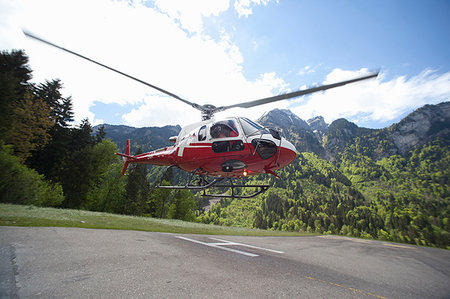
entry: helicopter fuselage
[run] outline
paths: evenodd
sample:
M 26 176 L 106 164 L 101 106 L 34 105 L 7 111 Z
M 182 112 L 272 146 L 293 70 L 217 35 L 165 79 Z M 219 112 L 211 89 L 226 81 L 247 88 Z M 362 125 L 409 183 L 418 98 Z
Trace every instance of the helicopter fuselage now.
M 268 173 L 276 175 L 274 171 L 288 165 L 295 159 L 297 151 L 293 145 L 280 135 L 278 131 L 267 129 L 245 118 L 233 117 L 218 121 L 210 120 L 190 125 L 182 129 L 179 135 L 171 138 L 175 145 L 134 156 L 129 156 L 129 143 L 127 147 L 127 153 L 118 155 L 125 157 L 124 173 L 128 163 L 167 166 L 175 165 L 184 171 L 216 177 L 240 177 Z

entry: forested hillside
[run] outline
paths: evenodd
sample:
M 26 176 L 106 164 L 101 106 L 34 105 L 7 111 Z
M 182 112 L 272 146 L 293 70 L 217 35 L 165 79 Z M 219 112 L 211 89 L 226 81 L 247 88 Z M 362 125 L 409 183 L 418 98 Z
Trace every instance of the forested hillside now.
M 292 164 L 278 172 L 282 179 L 267 177 L 250 178 L 250 181 L 263 180 L 275 186 L 266 193 L 254 199 L 244 200 L 223 200 L 199 218 L 203 222 L 281 230 L 304 230 L 312 232 L 364 237 L 448 248 L 450 244 L 449 204 L 450 194 L 450 137 L 450 102 L 437 105 L 428 105 L 414 112 L 397 124 L 381 130 L 360 128 L 344 119 L 335 120 L 329 127 L 320 118 L 311 120 L 317 125 L 317 119 L 321 124 L 312 128 L 299 120 L 290 111 L 274 110 L 263 116 L 259 121 L 264 124 L 281 128 L 301 153 Z
M 61 95 L 62 82 L 56 78 L 38 84 L 30 82 L 32 71 L 28 66 L 28 58 L 23 51 L 0 52 L 0 101 L 3 108 L 0 113 L 0 202 L 83 209 L 162 218 L 173 218 L 191 221 L 277 230 L 306 231 L 329 234 L 336 234 L 450 248 L 450 183 L 450 102 L 428 105 L 417 110 L 398 123 L 383 129 L 364 129 L 344 119 L 338 119 L 329 125 L 319 116 L 305 122 L 288 110 L 272 110 L 257 120 L 266 126 L 282 128 L 285 137 L 295 144 L 300 153 L 294 162 L 278 172 L 281 179 L 268 175 L 247 178 L 249 184 L 264 181 L 274 186 L 265 193 L 250 199 L 222 200 L 205 213 L 203 208 L 208 202 L 199 195 L 185 190 L 172 191 L 152 188 L 156 179 L 164 179 L 164 184 L 176 183 L 180 174 L 174 171 L 161 178 L 162 168 L 139 165 L 130 168 L 127 176 L 121 176 L 122 162 L 114 153 L 125 146 L 125 139 L 131 139 L 133 154 L 169 145 L 168 137 L 179 134 L 180 126 L 168 126 L 161 128 L 133 128 L 125 126 L 102 125 L 93 129 L 87 119 L 77 125 L 73 124 L 72 98 Z

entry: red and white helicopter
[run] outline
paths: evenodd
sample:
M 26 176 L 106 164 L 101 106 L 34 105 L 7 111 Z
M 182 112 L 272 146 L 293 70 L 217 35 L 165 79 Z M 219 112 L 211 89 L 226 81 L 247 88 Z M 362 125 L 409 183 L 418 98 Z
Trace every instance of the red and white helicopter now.
M 292 98 L 345 85 L 351 83 L 376 77 L 378 72 L 357 78 L 332 84 L 319 86 L 257 100 L 230 105 L 217 107 L 209 104 L 202 105 L 188 101 L 168 91 L 112 68 L 26 32 L 23 33 L 29 37 L 89 61 L 146 85 L 189 105 L 194 108 L 201 111 L 202 121 L 184 127 L 178 135 L 170 138 L 174 145 L 138 155 L 131 155 L 130 148 L 130 140 L 127 140 L 125 153 L 115 153 L 125 159 L 122 174 L 125 174 L 129 164 L 148 164 L 169 167 L 165 170 L 175 167 L 190 173 L 189 177 L 185 185 L 177 186 L 163 186 L 159 183 L 157 188 L 176 189 L 203 190 L 203 196 L 242 198 L 255 196 L 267 190 L 270 185 L 254 185 L 234 184 L 231 178 L 240 178 L 252 175 L 269 174 L 279 177 L 275 171 L 288 165 L 296 158 L 297 150 L 291 143 L 281 136 L 280 132 L 274 129 L 266 128 L 246 118 L 240 117 L 234 117 L 217 120 L 213 118 L 213 114 L 232 108 L 249 108 L 265 104 Z M 224 187 L 231 188 L 231 195 L 225 194 L 206 194 L 206 190 L 212 187 Z M 247 188 L 255 188 L 260 189 L 249 196 L 236 195 L 234 187 Z M 222 183 L 226 178 L 230 184 Z M 212 177 L 212 181 L 208 181 L 208 177 Z

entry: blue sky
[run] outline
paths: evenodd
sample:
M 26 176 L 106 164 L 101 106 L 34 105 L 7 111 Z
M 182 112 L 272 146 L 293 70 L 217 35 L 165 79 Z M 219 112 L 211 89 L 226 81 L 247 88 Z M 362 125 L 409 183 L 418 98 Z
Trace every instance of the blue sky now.
M 435 104 L 450 99 L 450 0 L 413 1 L 369 1 L 319 0 L 315 1 L 225 0 L 166 1 L 56 0 L 0 0 L 0 49 L 5 50 L 16 48 L 24 49 L 29 56 L 36 83 L 47 79 L 60 78 L 64 84 L 63 95 L 72 96 L 77 121 L 87 117 L 93 123 L 123 124 L 137 126 L 187 125 L 200 119 L 200 113 L 186 105 L 164 95 L 57 50 L 25 38 L 21 32 L 23 28 L 62 46 L 140 78 L 196 103 L 221 105 L 256 99 L 324 83 L 330 83 L 359 76 L 376 69 L 382 70 L 377 79 L 308 96 L 249 109 L 234 109 L 217 114 L 216 118 L 234 115 L 242 115 L 254 119 L 274 108 L 290 109 L 304 120 L 321 114 L 328 123 L 343 116 L 361 126 L 379 128 L 388 126 L 425 104 Z

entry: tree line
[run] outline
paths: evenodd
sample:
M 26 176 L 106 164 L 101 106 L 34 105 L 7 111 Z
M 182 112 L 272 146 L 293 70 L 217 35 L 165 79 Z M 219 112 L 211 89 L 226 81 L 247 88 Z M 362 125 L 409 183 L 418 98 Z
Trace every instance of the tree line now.
M 192 194 L 186 191 L 167 191 L 155 190 L 149 183 L 147 166 L 139 165 L 132 168 L 127 176 L 121 176 L 122 163 L 114 153 L 118 151 L 116 144 L 105 138 L 105 132 L 102 126 L 95 134 L 87 118 L 77 125 L 73 125 L 74 117 L 72 97 L 64 97 L 61 92 L 64 84 L 58 79 L 48 80 L 38 84 L 31 82 L 32 71 L 28 65 L 28 56 L 21 50 L 1 51 L 0 60 L 0 103 L 2 108 L 0 118 L 0 166 L 2 170 L 0 177 L 0 190 L 1 202 L 91 210 L 133 215 L 142 215 L 155 217 L 194 220 L 197 206 Z

